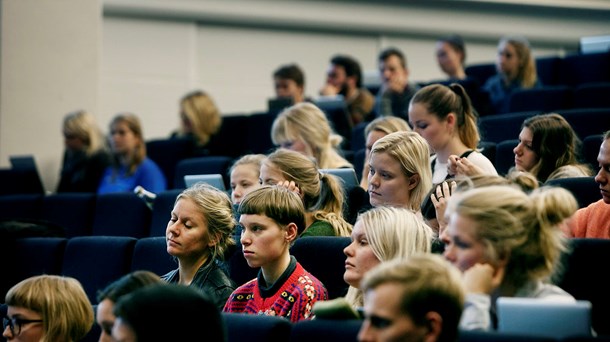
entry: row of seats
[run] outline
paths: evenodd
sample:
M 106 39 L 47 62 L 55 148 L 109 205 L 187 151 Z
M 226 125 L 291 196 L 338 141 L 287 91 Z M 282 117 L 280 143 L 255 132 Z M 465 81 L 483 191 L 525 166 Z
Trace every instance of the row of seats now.
M 177 266 L 166 252 L 164 239 L 160 237 L 137 239 L 125 237 L 78 237 L 73 239 L 57 238 L 34 238 L 20 239 L 8 244 L 3 244 L 0 250 L 8 268 L 1 279 L 0 289 L 2 297 L 10 286 L 22 279 L 37 274 L 58 274 L 75 277 L 82 283 L 92 303 L 96 303 L 95 296 L 97 290 L 104 287 L 110 282 L 131 271 L 143 269 L 151 271 L 161 275 Z M 610 296 L 607 291 L 610 281 L 603 277 L 599 277 L 599 268 L 593 260 L 608 260 L 610 256 L 610 239 L 571 239 L 569 251 L 563 255 L 563 272 L 555 276 L 554 282 L 580 300 L 589 300 L 592 304 L 592 317 L 593 327 L 599 335 L 610 335 Z M 329 291 L 330 299 L 344 295 L 347 287 L 342 278 L 345 258 L 343 251 L 351 239 L 343 237 L 308 237 L 297 240 L 290 251 L 305 268 L 324 283 Z M 257 270 L 248 267 L 239 248 L 227 259 L 231 276 L 239 285 L 255 277 Z M 232 328 L 229 322 L 229 334 L 236 336 L 245 336 L 271 333 L 267 328 L 261 328 L 268 323 L 261 321 L 248 321 L 235 325 L 248 329 L 255 329 L 243 335 L 247 331 Z M 240 317 L 235 318 L 238 322 L 249 319 Z M 288 340 L 286 339 L 265 339 L 269 340 Z

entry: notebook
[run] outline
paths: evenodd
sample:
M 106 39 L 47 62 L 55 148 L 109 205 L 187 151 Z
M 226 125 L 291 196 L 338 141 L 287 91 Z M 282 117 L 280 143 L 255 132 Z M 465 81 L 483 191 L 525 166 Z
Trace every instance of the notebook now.
M 9 156 L 9 160 L 13 171 L 25 177 L 23 180 L 27 183 L 25 184 L 21 184 L 25 187 L 22 189 L 23 193 L 44 193 L 44 189 L 39 172 L 38 171 L 34 157 L 31 155 L 22 155 L 18 156 Z
M 497 299 L 496 306 L 498 321 L 498 331 L 508 333 L 534 335 L 543 337 L 558 338 L 563 338 L 573 336 L 578 336 L 583 337 L 592 335 L 591 318 L 591 303 L 588 301 L 579 300 L 575 302 L 560 302 L 546 299 L 526 298 L 501 297 Z
M 349 189 L 360 184 L 354 169 L 352 168 L 337 168 L 335 169 L 320 169 L 320 172 L 334 175 L 341 179 L 343 184 L 344 188 Z
M 223 178 L 221 174 L 202 174 L 198 175 L 185 175 L 184 178 L 185 184 L 187 188 L 199 182 L 207 183 L 222 191 L 226 191 L 226 189 Z

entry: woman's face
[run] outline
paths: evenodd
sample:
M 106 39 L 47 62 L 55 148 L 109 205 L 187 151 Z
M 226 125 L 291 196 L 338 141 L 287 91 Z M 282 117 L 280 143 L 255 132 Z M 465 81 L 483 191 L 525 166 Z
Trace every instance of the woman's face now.
M 299 137 L 286 141 L 281 143 L 279 147 L 297 152 L 298 152 L 306 156 L 311 158 L 315 158 L 314 152 L 310 145 L 301 138 L 297 138 Z
M 239 204 L 246 195 L 252 191 L 261 187 L 259 180 L 259 168 L 257 164 L 242 164 L 234 167 L 230 175 L 231 195 L 233 204 Z
M 171 213 L 171 218 L 167 226 L 166 231 L 167 253 L 180 259 L 185 258 L 199 258 L 203 255 L 209 254 L 209 249 L 215 245 L 210 236 L 207 223 L 202 212 L 191 199 L 185 198 L 180 198 L 176 203 Z
M 376 141 L 387 135 L 385 132 L 377 130 L 373 130 L 367 135 L 365 145 L 366 148 L 365 151 L 365 161 L 369 159 L 368 158 L 372 149 L 372 147 Z
M 445 244 L 444 257 L 455 266 L 463 272 L 477 263 L 484 263 L 488 261 L 485 255 L 485 247 L 477 236 L 477 231 L 479 227 L 478 223 L 467 217 L 461 216 L 456 213 L 450 215 L 447 227 L 441 234 L 441 239 Z
M 351 238 L 351 243 L 344 249 L 344 253 L 346 256 L 344 278 L 345 282 L 352 286 L 359 289 L 361 280 L 368 271 L 380 263 L 380 260 L 375 256 L 364 231 L 364 229 L 362 221 L 358 220 L 353 227 Z
M 132 327 L 120 318 L 118 318 L 115 323 L 112 329 L 112 337 L 114 341 L 127 342 L 133 342 L 137 341 L 137 337 L 135 332 Z
M 401 165 L 394 157 L 385 152 L 378 152 L 376 153 L 371 153 L 369 162 L 370 170 L 368 178 L 369 184 L 368 190 L 370 198 L 370 202 L 373 207 L 384 206 L 404 207 L 409 208 L 410 192 L 417 184 L 411 182 L 409 177 L 403 172 Z
M 444 73 L 450 76 L 456 75 L 457 71 L 462 68 L 462 58 L 461 54 L 452 47 L 449 43 L 445 42 L 436 42 L 436 55 L 439 66 Z
M 422 136 L 426 140 L 433 151 L 442 151 L 448 143 L 451 137 L 451 126 L 448 120 L 441 121 L 435 114 L 429 112 L 425 105 L 422 103 L 412 103 L 409 107 L 409 120 L 413 130 Z
M 113 312 L 114 302 L 107 298 L 100 302 L 97 306 L 96 317 L 96 321 L 98 325 L 101 329 L 100 342 L 113 342 L 112 335 L 112 329 L 115 319 Z
M 138 147 L 141 142 L 140 140 L 129 127 L 127 123 L 122 121 L 117 121 L 111 128 L 111 145 L 113 152 L 119 155 L 127 155 L 131 153 Z
M 11 323 L 11 325 L 7 325 L 3 332 L 3 337 L 9 341 L 28 342 L 38 342 L 44 337 L 45 333 L 41 314 L 35 311 L 22 307 L 9 305 L 7 311 L 7 318 Z
M 519 62 L 519 57 L 515 48 L 513 45 L 507 42 L 501 42 L 498 47 L 498 55 L 496 63 L 497 68 L 499 72 L 505 74 L 508 79 L 512 80 L 516 78 L 519 72 L 520 67 Z
M 539 159 L 537 155 L 532 148 L 533 135 L 530 129 L 525 126 L 521 131 L 519 135 L 519 143 L 513 150 L 515 157 L 515 168 L 520 171 L 530 172 L 534 166 L 535 166 Z
M 260 183 L 263 185 L 276 185 L 287 180 L 282 172 L 274 165 L 270 163 L 262 163 L 260 171 Z

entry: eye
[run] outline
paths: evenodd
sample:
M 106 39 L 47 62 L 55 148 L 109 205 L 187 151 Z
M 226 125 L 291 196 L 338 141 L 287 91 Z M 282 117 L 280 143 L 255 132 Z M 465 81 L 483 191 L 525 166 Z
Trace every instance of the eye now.
M 364 246 L 368 245 L 368 240 L 367 240 L 363 238 L 364 239 L 359 239 L 358 241 L 359 245 Z
M 422 129 L 426 129 L 428 126 L 428 124 L 424 124 L 418 123 L 416 126 L 417 128 Z
M 387 319 L 376 316 L 371 316 L 369 319 L 371 325 L 374 327 L 382 329 L 387 327 L 391 325 L 391 321 Z

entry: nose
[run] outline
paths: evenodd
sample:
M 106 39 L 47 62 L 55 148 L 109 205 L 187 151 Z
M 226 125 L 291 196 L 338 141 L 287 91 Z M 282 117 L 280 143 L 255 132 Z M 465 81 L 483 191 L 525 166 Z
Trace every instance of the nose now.
M 513 153 L 518 156 L 521 155 L 521 143 L 520 143 L 513 149 Z
M 608 180 L 604 175 L 604 168 L 602 167 L 601 166 L 598 172 L 595 176 L 595 180 L 598 184 L 605 185 L 608 181 Z
M 251 241 L 247 232 L 247 230 L 242 229 L 240 239 L 240 243 L 243 245 L 248 245 L 252 242 Z
M 349 257 L 352 256 L 353 256 L 353 252 L 352 247 L 354 243 L 353 241 L 346 247 L 345 247 L 343 251 L 345 255 Z
M 374 340 L 371 327 L 369 320 L 370 319 L 365 319 L 362 324 L 359 332 L 357 337 L 360 342 L 370 341 L 374 341 Z
M 376 188 L 379 186 L 379 179 L 377 175 L 378 174 L 371 174 L 371 172 L 369 172 L 369 178 L 368 176 L 369 184 Z

